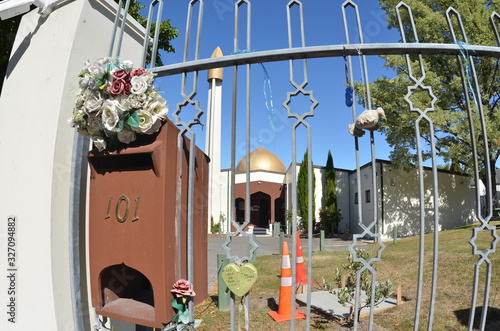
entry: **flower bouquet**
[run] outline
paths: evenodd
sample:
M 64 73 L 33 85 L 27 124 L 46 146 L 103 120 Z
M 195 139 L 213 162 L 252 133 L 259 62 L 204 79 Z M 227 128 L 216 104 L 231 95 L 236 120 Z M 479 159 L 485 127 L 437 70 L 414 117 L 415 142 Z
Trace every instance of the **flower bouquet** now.
M 143 68 L 133 69 L 132 61 L 123 61 L 106 57 L 93 62 L 87 62 L 79 75 L 79 89 L 73 111 L 73 115 L 68 121 L 71 126 L 75 127 L 80 134 L 90 137 L 96 148 L 101 151 L 120 147 L 120 143 L 129 144 L 137 139 L 138 134 L 150 135 L 158 131 L 165 120 L 168 110 L 166 101 L 153 86 L 154 74 L 148 70 Z

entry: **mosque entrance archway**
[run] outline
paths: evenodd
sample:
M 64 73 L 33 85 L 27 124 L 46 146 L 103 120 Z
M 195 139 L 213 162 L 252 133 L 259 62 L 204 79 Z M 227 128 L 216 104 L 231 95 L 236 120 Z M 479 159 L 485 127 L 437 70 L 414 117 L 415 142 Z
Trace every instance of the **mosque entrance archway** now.
M 268 228 L 268 225 L 271 221 L 271 216 L 270 195 L 260 191 L 251 195 L 251 204 L 250 223 L 254 224 L 257 227 Z
M 235 219 L 239 224 L 243 224 L 245 220 L 245 200 L 241 198 L 237 198 L 235 201 Z

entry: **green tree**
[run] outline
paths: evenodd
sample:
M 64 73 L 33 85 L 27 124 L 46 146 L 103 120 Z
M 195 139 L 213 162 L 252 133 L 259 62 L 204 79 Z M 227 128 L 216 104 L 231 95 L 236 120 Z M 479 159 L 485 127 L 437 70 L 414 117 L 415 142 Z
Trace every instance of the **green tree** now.
M 160 29 L 158 41 L 158 49 L 156 57 L 156 66 L 162 66 L 163 64 L 159 51 L 159 50 L 163 50 L 167 52 L 175 52 L 175 48 L 171 45 L 170 41 L 175 38 L 179 36 L 178 30 L 170 25 L 170 19 L 160 22 Z M 141 10 L 147 7 L 140 4 L 140 2 L 136 0 L 131 0 L 128 13 L 140 24 L 145 27 L 147 26 L 147 17 L 141 16 Z M 150 63 L 151 59 L 152 46 L 148 47 L 148 52 L 146 60 L 147 63 Z M 154 32 L 156 28 L 156 22 L 151 24 L 150 36 L 154 38 Z M 119 0 L 115 0 L 115 2 L 119 3 Z M 125 4 L 124 0 L 123 7 Z
M 336 185 L 336 174 L 335 172 L 333 158 L 329 149 L 328 153 L 327 160 L 325 168 L 325 182 L 324 201 L 324 205 L 332 209 L 336 209 L 337 202 Z
M 320 218 L 319 229 L 324 230 L 327 236 L 333 235 L 338 232 L 338 225 L 341 217 L 340 212 L 337 207 L 336 179 L 336 175 L 334 167 L 333 158 L 329 150 L 325 170 L 325 187 L 323 192 L 324 202 L 323 200 L 324 208 L 320 209 L 319 218 Z
M 309 206 L 308 199 L 308 183 L 309 185 L 308 176 L 308 163 L 309 157 L 307 149 L 304 155 L 303 160 L 300 166 L 299 171 L 297 183 L 297 197 L 298 201 L 297 212 L 302 220 L 302 226 L 304 231 L 308 231 L 308 210 Z M 315 190 L 315 180 L 314 169 L 312 169 L 312 206 L 311 206 L 313 214 L 313 230 L 314 228 L 315 201 L 314 188 Z M 312 159 L 311 162 L 312 165 Z
M 460 66 L 456 56 L 434 55 L 423 55 L 426 76 L 422 84 L 432 87 L 432 91 L 437 98 L 434 111 L 426 114 L 433 120 L 437 155 L 447 163 L 451 163 L 454 170 L 460 170 L 472 173 L 473 166 L 472 147 L 465 98 L 467 92 L 471 98 L 476 94 L 471 92 L 470 84 L 463 84 L 460 75 Z M 384 107 L 387 118 L 386 122 L 379 130 L 386 135 L 388 144 L 393 148 L 390 157 L 394 164 L 405 169 L 411 169 L 417 163 L 415 129 L 415 123 L 419 115 L 410 111 L 404 97 L 407 93 L 407 87 L 415 84 L 410 81 L 405 56 L 390 55 L 383 57 L 386 61 L 384 66 L 393 69 L 396 74 L 393 78 L 384 77 L 376 79 L 370 86 L 373 106 Z M 500 2 L 481 0 L 407 0 L 406 3 L 412 8 L 413 16 L 420 43 L 453 43 L 453 38 L 447 23 L 445 12 L 451 5 L 460 13 L 467 36 L 469 45 L 497 46 L 489 20 L 492 11 L 500 11 Z M 484 111 L 489 141 L 489 154 L 485 155 L 484 147 L 480 144 L 478 150 L 479 162 L 483 165 L 480 171 L 481 178 L 486 182 L 485 159 L 489 164 L 494 184 L 495 165 L 500 153 L 500 112 L 498 112 L 500 99 L 500 76 L 498 59 L 491 57 L 474 57 L 482 97 L 480 101 Z M 399 27 L 395 8 L 400 0 L 378 0 L 388 19 L 389 29 Z M 412 103 L 423 110 L 431 105 L 428 91 L 421 90 L 411 97 Z M 422 120 L 420 131 L 424 145 L 423 157 L 428 160 L 431 156 L 429 145 L 432 137 L 429 129 Z M 410 27 L 408 13 L 403 9 L 404 32 L 407 42 L 416 42 Z M 462 44 L 463 68 L 470 76 L 470 64 L 466 58 L 475 53 L 467 51 L 467 45 Z M 422 76 L 419 67 L 418 56 L 410 56 L 410 62 L 414 76 L 418 79 Z M 364 87 L 357 83 L 357 92 L 362 104 L 367 105 Z M 477 142 L 481 142 L 482 136 L 478 120 L 474 121 Z M 462 39 L 455 18 L 455 29 L 458 39 Z M 472 99 L 473 112 L 477 115 L 477 107 Z M 495 193 L 495 184 L 492 189 Z
M 0 20 L 0 93 L 1 91 L 14 41 L 22 16 L 21 15 L 5 20 Z M 170 25 L 170 20 L 165 20 L 160 23 L 160 32 L 158 44 L 158 50 L 156 60 L 156 64 L 160 66 L 163 65 L 159 51 L 159 50 L 163 50 L 167 52 L 175 52 L 175 50 L 170 43 L 171 40 L 179 36 L 178 30 Z M 141 15 L 141 10 L 145 8 L 138 0 L 132 0 L 129 7 L 129 14 L 143 26 L 146 27 L 148 18 Z M 147 57 L 147 63 L 150 63 L 151 57 L 152 47 L 150 47 Z M 155 23 L 153 23 L 151 29 L 150 36 L 154 37 Z
M 16 34 L 21 20 L 21 16 L 17 16 L 6 20 L 0 20 L 0 93 L 3 87 L 4 77 L 6 76 L 7 66 Z

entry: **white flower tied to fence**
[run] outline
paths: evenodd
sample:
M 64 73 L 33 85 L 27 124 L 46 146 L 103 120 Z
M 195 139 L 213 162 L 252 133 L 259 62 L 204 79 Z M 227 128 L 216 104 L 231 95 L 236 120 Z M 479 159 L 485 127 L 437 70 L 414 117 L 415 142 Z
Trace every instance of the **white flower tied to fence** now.
M 250 185 L 250 92 L 251 64 L 285 61 L 290 62 L 290 82 L 294 90 L 288 93 L 283 104 L 289 117 L 296 120 L 291 129 L 291 136 L 295 137 L 297 127 L 304 126 L 307 130 L 307 144 L 310 154 L 312 150 L 310 126 L 306 119 L 315 116 L 314 111 L 318 102 L 313 96 L 313 91 L 304 90 L 308 82 L 307 59 L 346 57 L 347 84 L 353 87 L 354 80 L 352 59 L 358 57 L 360 64 L 367 109 L 373 109 L 369 81 L 367 56 L 388 55 L 403 55 L 407 62 L 408 77 L 412 84 L 407 90 L 406 100 L 409 110 L 418 116 L 415 125 L 417 164 L 419 179 L 420 205 L 424 205 L 424 179 L 422 149 L 420 145 L 420 127 L 425 124 L 432 132 L 434 124 L 428 114 L 434 111 L 435 96 L 431 87 L 423 84 L 426 74 L 423 57 L 430 55 L 456 56 L 466 102 L 467 115 L 469 122 L 479 121 L 480 133 L 475 132 L 475 126 L 471 124 L 470 134 L 474 161 L 474 180 L 479 183 L 479 170 L 483 165 L 487 173 L 487 178 L 491 178 L 491 170 L 488 164 L 481 165 L 477 155 L 478 144 L 487 152 L 488 140 L 475 64 L 477 57 L 489 57 L 500 58 L 500 47 L 470 45 L 459 12 L 453 8 L 446 10 L 446 18 L 454 43 L 422 43 L 419 39 L 411 7 L 403 1 L 393 8 L 398 22 L 402 43 L 365 43 L 358 6 L 355 1 L 347 0 L 341 4 L 345 34 L 345 43 L 336 45 L 306 46 L 304 35 L 300 46 L 293 46 L 289 35 L 289 48 L 237 53 L 238 49 L 251 50 L 251 0 L 234 0 L 234 54 L 215 58 L 199 59 L 204 0 L 193 0 L 186 3 L 188 8 L 183 62 L 157 67 L 153 64 L 145 78 L 154 73 L 158 76 L 182 75 L 181 97 L 183 101 L 178 103 L 174 115 L 177 125 L 181 127 L 179 142 L 181 148 L 181 138 L 186 132 L 190 133 L 194 149 L 196 134 L 190 127 L 201 123 L 202 110 L 195 98 L 197 93 L 198 71 L 232 66 L 234 70 L 233 96 L 240 67 L 244 68 L 246 77 L 245 88 L 246 149 L 247 165 L 246 169 L 247 187 Z M 474 228 L 470 243 L 473 248 L 473 255 L 479 256 L 474 268 L 475 273 L 468 329 L 473 330 L 480 282 L 478 274 L 481 268 L 485 269 L 483 307 L 488 307 L 492 264 L 488 256 L 495 252 L 499 239 L 494 226 L 489 224 L 492 216 L 491 207 L 484 216 L 477 208 L 475 215 L 481 226 Z M 420 328 L 424 266 L 423 260 L 425 225 L 433 223 L 434 239 L 431 299 L 428 311 L 427 328 L 433 330 L 434 305 L 437 291 L 439 226 L 438 184 L 435 141 L 430 142 L 432 169 L 431 199 L 435 201 L 433 215 L 428 217 L 422 210 L 420 217 L 420 259 L 414 329 Z M 349 249 L 355 261 L 364 264 L 359 274 L 368 269 L 375 282 L 377 274 L 370 264 L 382 260 L 385 247 L 377 230 L 378 219 L 377 208 L 373 208 L 373 221 L 367 225 L 362 222 L 363 209 L 358 204 L 358 222 L 363 232 L 353 235 L 353 242 Z M 86 107 L 87 121 L 81 126 L 88 134 L 103 129 L 112 132 L 117 128 L 119 120 L 115 114 L 117 108 L 123 107 L 119 101 L 105 103 L 96 92 L 87 92 L 86 99 L 79 97 L 79 106 Z M 245 202 L 245 220 L 242 225 L 235 221 L 232 208 L 227 216 L 236 231 L 228 233 L 225 247 L 228 258 L 239 262 L 252 259 L 258 246 L 253 237 L 249 235 L 249 251 L 247 256 L 233 256 L 229 246 L 233 237 L 246 234 L 243 229 L 250 223 L 250 194 L 247 188 Z M 166 103 L 156 100 L 157 96 L 153 90 L 147 97 L 151 104 L 157 101 L 154 111 L 149 110 L 151 118 L 145 118 L 143 127 L 130 125 L 128 119 L 124 122 L 122 132 L 128 124 L 134 133 L 140 131 L 147 134 L 156 129 L 157 121 L 165 111 Z M 375 238 L 379 246 L 376 256 L 367 260 L 357 257 L 355 249 L 359 240 L 366 236 Z M 231 166 L 232 172 L 230 201 L 234 201 L 234 181 L 236 150 L 236 100 L 232 106 L 231 151 Z M 290 105 L 291 98 L 299 94 L 309 97 L 311 102 L 309 111 L 301 114 L 295 113 Z M 301 1 L 291 0 L 286 5 L 287 14 L 293 6 L 300 9 L 300 22 L 292 22 L 289 15 L 287 20 L 289 34 L 294 26 L 303 32 L 305 27 L 301 12 L 306 9 Z M 195 59 L 189 60 L 187 55 L 191 37 L 192 11 L 196 4 L 198 11 L 198 20 L 195 35 Z M 371 152 L 372 172 L 372 192 L 377 192 L 375 140 L 372 130 L 368 144 Z M 239 14 L 242 7 L 247 11 L 246 47 L 239 46 Z M 426 91 L 431 101 L 426 109 L 421 109 L 412 103 L 412 95 L 417 90 Z M 475 242 L 481 231 L 491 232 L 492 239 L 490 248 L 479 250 Z M 361 177 L 359 155 L 359 137 L 352 137 L 355 141 L 356 169 L 358 192 L 361 192 Z M 189 104 L 196 108 L 197 112 L 192 120 L 182 122 L 179 115 L 183 107 Z M 351 43 L 349 27 L 353 25 L 349 20 L 353 17 L 346 14 L 347 9 L 353 12 L 359 43 Z M 302 60 L 303 82 L 296 82 L 294 75 L 294 60 Z M 498 25 L 500 16 L 494 12 L 490 18 L 497 41 L 500 46 Z M 90 114 L 100 111 L 91 109 L 100 104 L 102 125 L 90 119 Z M 309 211 L 308 247 L 312 247 L 312 210 Z M 231 302 L 231 331 L 236 327 L 234 297 Z M 480 317 L 479 328 L 484 331 L 488 309 L 483 309 Z M 311 298 L 308 294 L 306 328 L 310 330 Z M 350 103 L 354 123 L 357 116 L 356 106 L 358 97 L 354 91 L 354 102 Z M 296 141 L 292 139 L 292 167 L 296 170 Z M 374 329 L 374 305 L 372 300 L 369 318 L 369 329 Z M 141 93 L 127 103 L 135 106 L 143 105 Z M 187 256 L 188 280 L 192 279 L 193 261 Z M 312 250 L 309 249 L 307 272 L 310 279 L 312 268 Z M 186 93 L 186 79 L 190 75 L 193 80 L 193 90 Z M 487 185 L 487 205 L 492 206 L 492 186 Z M 154 0 L 149 8 L 158 5 L 160 18 L 163 1 Z M 293 274 L 292 281 L 294 288 L 296 283 L 294 255 L 292 264 Z M 413 72 L 411 62 L 415 60 L 420 69 L 418 73 Z M 192 218 L 188 218 L 188 236 L 192 236 Z M 190 322 L 195 321 L 192 303 L 189 308 Z M 249 293 L 244 298 L 246 307 L 250 309 Z M 295 173 L 291 189 L 292 193 L 296 191 Z M 297 218 L 296 203 L 293 203 L 293 218 Z M 292 252 L 296 250 L 296 239 L 293 235 Z M 290 321 L 290 330 L 295 330 L 295 320 Z M 377 205 L 377 194 L 373 194 L 373 205 Z M 297 230 L 296 222 L 292 222 L 292 233 Z M 194 167 L 194 160 L 189 160 L 188 168 Z M 150 9 L 148 29 L 153 18 Z M 133 114 L 129 116 L 131 122 L 137 121 Z M 358 328 L 356 315 L 354 319 L 354 329 Z M 309 177 L 312 171 L 311 162 L 309 157 Z M 309 187 L 309 199 L 312 199 L 312 187 Z M 154 47 L 156 55 L 157 39 L 155 35 Z M 192 214 L 193 206 L 191 201 L 188 207 Z M 117 28 L 120 11 L 114 24 Z M 136 84 L 137 91 L 142 91 L 140 84 Z M 150 39 L 145 39 L 145 51 Z M 407 40 L 407 35 L 413 35 L 412 40 Z M 75 115 L 74 122 L 80 119 L 79 115 Z M 251 328 L 247 319 L 246 330 Z M 480 193 L 476 188 L 477 202 Z M 357 287 L 358 293 L 360 288 L 358 276 Z M 113 33 L 112 46 L 116 41 Z M 122 137 L 126 142 L 132 138 Z M 292 306 L 296 302 L 293 294 Z M 391 110 L 385 109 L 386 115 Z

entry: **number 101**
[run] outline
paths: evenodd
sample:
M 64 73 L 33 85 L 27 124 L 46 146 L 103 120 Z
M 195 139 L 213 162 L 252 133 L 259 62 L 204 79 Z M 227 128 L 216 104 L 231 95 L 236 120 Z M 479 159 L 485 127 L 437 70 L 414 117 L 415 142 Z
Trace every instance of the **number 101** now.
M 118 198 L 116 205 L 115 212 L 116 218 L 119 223 L 124 223 L 127 219 L 129 215 L 130 207 L 130 201 L 128 197 L 123 195 Z M 138 214 L 139 210 L 141 195 L 135 198 L 134 218 L 133 216 L 132 222 L 139 220 Z M 113 196 L 108 197 L 108 203 L 106 215 L 105 215 L 104 219 L 107 219 L 111 217 L 110 214 L 111 208 L 112 206 Z M 122 216 L 120 213 L 122 203 L 125 203 L 125 210 Z

